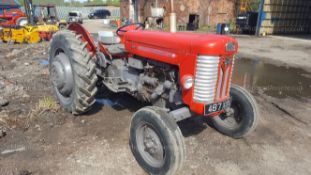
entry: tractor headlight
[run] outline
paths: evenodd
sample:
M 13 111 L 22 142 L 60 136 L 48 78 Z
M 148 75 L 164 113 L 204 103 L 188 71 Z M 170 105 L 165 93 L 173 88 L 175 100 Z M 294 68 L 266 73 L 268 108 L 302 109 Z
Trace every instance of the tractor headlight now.
M 194 83 L 193 77 L 188 75 L 189 76 L 186 76 L 184 77 L 182 83 L 184 84 L 182 84 L 184 89 L 187 90 L 189 90 L 191 87 L 192 89 L 192 87 Z

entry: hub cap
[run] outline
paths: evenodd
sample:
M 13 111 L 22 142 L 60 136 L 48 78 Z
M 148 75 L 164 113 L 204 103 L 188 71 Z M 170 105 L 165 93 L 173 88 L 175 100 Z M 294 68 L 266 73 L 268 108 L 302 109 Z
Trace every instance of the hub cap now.
M 165 154 L 165 150 L 163 146 L 160 138 L 156 131 L 149 125 L 147 124 L 143 124 L 142 126 L 138 128 L 137 134 L 136 137 L 138 144 L 138 149 L 141 155 L 146 162 L 154 167 L 161 167 L 164 163 Z
M 71 94 L 73 90 L 74 85 L 73 78 L 73 74 L 69 58 L 65 55 L 65 54 L 61 53 L 55 57 L 52 61 L 51 66 L 51 71 L 50 69 L 51 74 L 52 82 L 54 86 L 61 95 L 65 97 L 70 97 Z
M 223 114 L 219 117 L 222 119 L 226 126 L 233 129 L 239 127 L 242 121 L 244 115 L 240 106 L 237 102 L 233 101 L 231 105 L 231 107 L 228 112 Z

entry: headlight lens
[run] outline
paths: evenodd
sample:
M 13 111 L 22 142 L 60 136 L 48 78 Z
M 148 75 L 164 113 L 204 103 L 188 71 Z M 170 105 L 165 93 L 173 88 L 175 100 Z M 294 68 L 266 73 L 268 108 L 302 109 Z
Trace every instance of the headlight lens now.
M 187 90 L 191 89 L 194 83 L 193 77 L 191 76 L 185 76 L 183 79 L 183 87 L 186 91 Z

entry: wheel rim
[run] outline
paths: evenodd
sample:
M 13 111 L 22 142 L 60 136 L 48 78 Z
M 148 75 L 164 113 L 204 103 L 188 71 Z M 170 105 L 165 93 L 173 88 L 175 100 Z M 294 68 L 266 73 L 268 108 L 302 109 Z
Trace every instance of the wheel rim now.
M 136 135 L 138 150 L 144 160 L 150 165 L 154 167 L 159 168 L 163 166 L 165 158 L 165 149 L 158 134 L 157 133 L 153 128 L 151 125 L 145 123 L 138 127 L 138 129 Z
M 231 105 L 232 113 L 228 115 L 227 113 L 220 115 L 220 117 L 223 122 L 228 128 L 232 128 L 233 129 L 238 128 L 241 124 L 243 120 L 244 117 L 243 110 L 240 104 L 239 105 L 237 101 L 232 101 Z
M 69 58 L 63 53 L 61 53 L 55 57 L 54 58 L 51 63 L 51 65 L 50 72 L 53 85 L 55 88 L 58 94 L 59 94 L 64 98 L 69 98 L 71 95 L 73 91 L 74 85 L 73 74 L 72 69 Z

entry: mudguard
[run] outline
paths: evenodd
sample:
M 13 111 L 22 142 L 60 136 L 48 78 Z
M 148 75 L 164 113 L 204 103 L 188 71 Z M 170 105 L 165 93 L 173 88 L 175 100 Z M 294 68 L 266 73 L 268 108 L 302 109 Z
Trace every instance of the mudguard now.
M 74 32 L 79 35 L 81 35 L 83 42 L 84 40 L 87 44 L 87 47 L 90 53 L 91 52 L 94 56 L 96 53 L 96 47 L 95 43 L 90 34 L 82 25 L 76 22 L 75 23 L 71 23 L 68 27 L 68 30 L 70 30 Z

